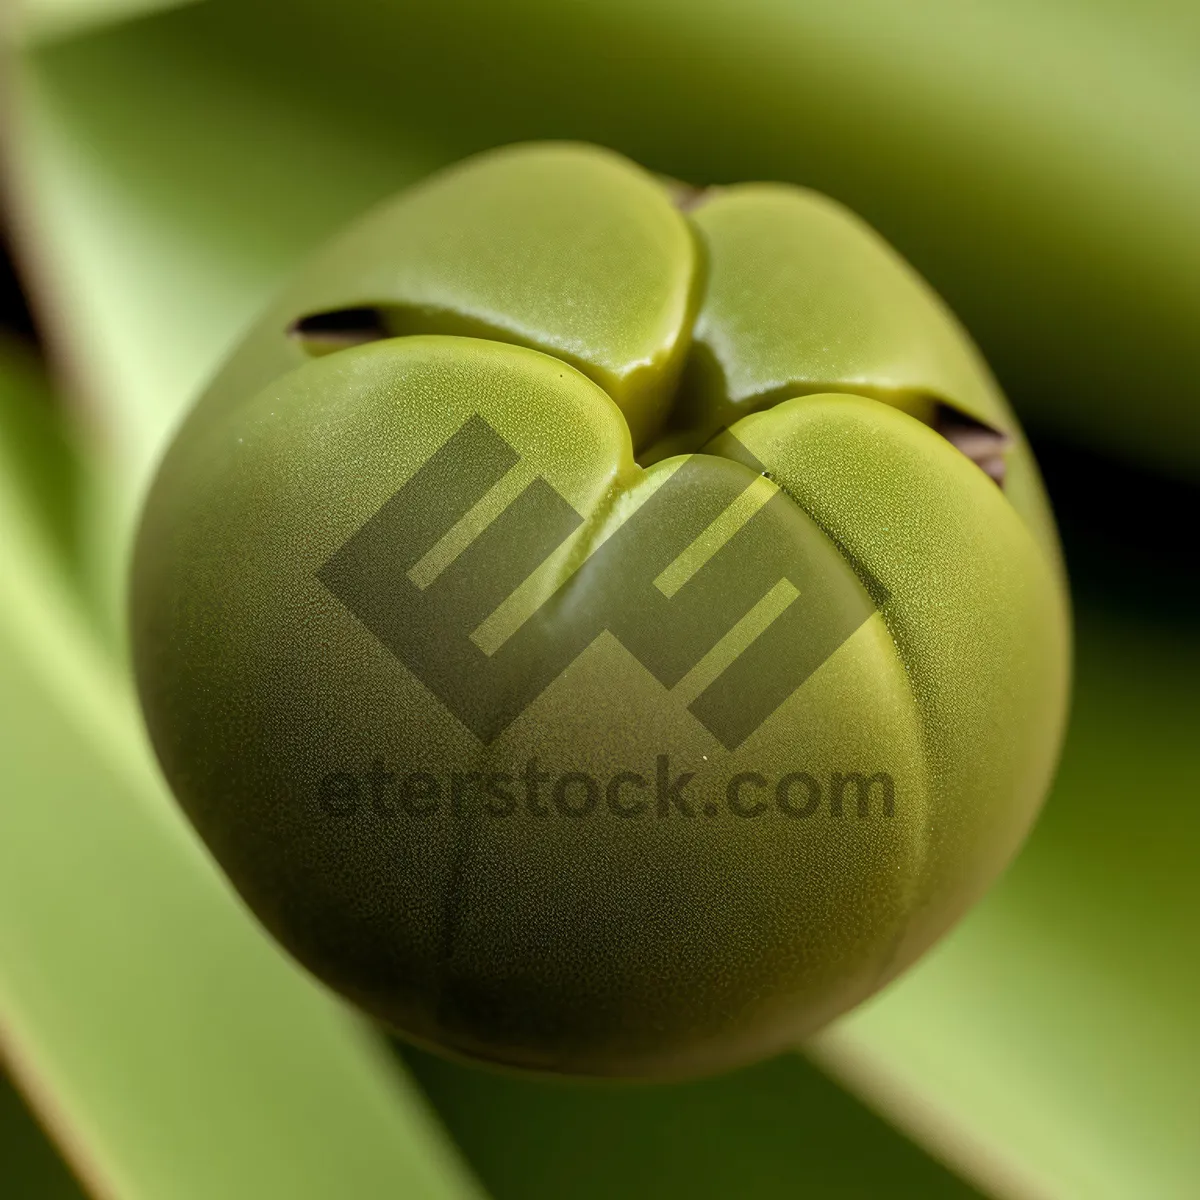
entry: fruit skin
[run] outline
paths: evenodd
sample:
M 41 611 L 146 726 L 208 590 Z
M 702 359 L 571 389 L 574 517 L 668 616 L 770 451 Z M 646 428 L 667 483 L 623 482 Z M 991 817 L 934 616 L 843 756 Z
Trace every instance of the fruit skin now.
M 339 239 L 263 318 L 179 432 L 148 496 L 135 556 L 131 613 L 136 677 L 151 738 L 178 800 L 255 914 L 303 964 L 362 1008 L 411 1038 L 472 1059 L 565 1074 L 666 1078 L 723 1069 L 785 1048 L 862 1000 L 916 959 L 992 881 L 1023 839 L 1049 783 L 1063 726 L 1068 672 L 1068 626 L 1061 563 L 1034 465 L 1003 399 L 954 320 L 885 246 L 832 203 L 795 188 L 736 187 L 681 215 L 668 188 L 606 151 L 551 144 L 485 154 L 403 196 Z M 401 501 L 398 514 L 426 540 L 357 562 L 362 530 L 465 428 L 510 448 L 476 523 L 450 548 Z M 698 719 L 706 686 L 739 661 L 765 673 L 802 642 L 823 597 L 853 615 L 846 638 L 756 727 L 724 740 Z M 481 735 L 463 714 L 489 690 L 494 664 L 530 645 L 528 672 L 573 637 L 580 652 L 512 718 Z M 345 589 L 363 570 L 403 592 L 414 577 L 437 627 L 400 620 L 393 654 Z M 755 606 L 740 626 L 742 652 L 696 657 L 706 622 L 765 563 L 780 564 L 774 610 Z M 1006 491 L 931 426 L 941 404 L 1008 436 Z M 369 307 L 380 319 L 378 340 L 313 357 L 289 330 L 313 314 Z M 674 522 L 700 533 L 723 510 L 726 520 L 652 583 L 658 565 L 616 556 L 639 513 L 656 515 L 651 551 Z M 896 785 L 891 816 L 878 789 L 862 817 L 850 791 L 836 814 L 836 778 L 882 773 Z M 789 303 L 801 322 L 845 335 L 832 374 L 793 333 Z M 757 349 L 737 334 L 738 296 L 772 298 Z M 532 504 L 541 548 L 482 535 L 508 529 L 522 501 Z M 816 782 L 821 804 L 803 816 L 774 785 L 802 773 Z M 794 256 L 822 257 L 829 284 L 815 291 Z M 434 678 L 451 641 L 471 672 Z M 771 383 L 730 388 L 762 366 Z M 431 503 L 465 488 L 461 469 Z M 814 220 L 838 234 L 813 239 Z

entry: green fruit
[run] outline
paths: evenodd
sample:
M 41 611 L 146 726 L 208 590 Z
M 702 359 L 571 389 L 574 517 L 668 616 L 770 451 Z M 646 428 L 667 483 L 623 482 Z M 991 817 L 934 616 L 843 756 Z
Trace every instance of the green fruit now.
M 468 161 L 389 203 L 332 244 L 259 323 L 189 418 L 166 456 L 146 505 L 135 558 L 132 621 L 137 680 L 152 740 L 178 800 L 252 909 L 294 956 L 363 1009 L 413 1039 L 471 1058 L 560 1073 L 658 1077 L 721 1069 L 784 1048 L 862 1000 L 915 960 L 981 893 L 1015 852 L 1047 789 L 1061 736 L 1067 687 L 1068 621 L 1055 533 L 1032 459 L 1006 403 L 967 339 L 934 295 L 878 237 L 829 200 L 798 189 L 756 184 L 693 196 L 593 147 L 515 146 Z

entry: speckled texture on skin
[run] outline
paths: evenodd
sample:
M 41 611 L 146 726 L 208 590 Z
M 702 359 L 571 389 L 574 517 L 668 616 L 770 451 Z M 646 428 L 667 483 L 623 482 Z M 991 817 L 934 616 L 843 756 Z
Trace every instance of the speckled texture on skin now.
M 663 185 L 613 154 L 576 145 L 495 151 L 447 172 L 382 209 L 332 245 L 256 326 L 170 447 L 147 502 L 135 559 L 131 613 L 136 676 L 151 737 L 178 800 L 256 915 L 300 961 L 371 1014 L 420 1042 L 479 1060 L 559 1073 L 661 1077 L 719 1070 L 784 1048 L 855 1005 L 914 960 L 985 888 L 1015 851 L 1049 784 L 1065 711 L 1068 631 L 1061 568 L 1036 469 L 996 388 L 963 336 L 867 230 L 796 188 L 731 188 L 681 216 Z M 413 663 L 438 663 L 445 629 L 408 622 L 397 634 L 415 657 L 402 661 L 352 608 L 327 566 L 391 502 L 454 437 L 473 427 L 504 461 L 479 487 L 483 499 L 446 538 L 365 561 L 382 581 L 392 569 L 467 622 L 471 693 L 486 694 L 492 666 L 523 646 L 543 647 L 507 677 L 518 692 L 560 644 L 579 643 L 494 735 L 477 736 Z M 779 664 L 752 654 L 794 628 L 799 649 L 824 594 L 857 613 L 757 728 L 724 741 L 698 718 L 707 688 L 743 660 L 768 680 Z M 311 359 L 286 330 L 307 313 L 386 304 L 398 335 Z M 1007 492 L 918 418 L 936 399 L 1012 434 Z M 860 306 L 835 362 L 796 338 L 842 266 Z M 649 513 L 654 543 L 678 524 L 700 536 L 726 495 L 739 497 L 707 535 L 651 583 L 625 537 Z M 531 575 L 520 546 L 481 549 L 530 496 L 566 522 Z M 672 651 L 728 610 L 719 641 L 671 666 Z M 684 441 L 676 455 L 645 454 L 665 420 Z M 728 433 L 678 418 L 698 412 L 734 414 Z M 877 777 L 864 811 L 841 776 Z M 751 577 L 776 578 L 760 603 L 739 607 Z M 811 212 L 838 225 L 837 237 L 817 236 Z M 806 245 L 826 273 L 805 273 Z M 697 245 L 715 266 L 706 286 Z M 434 498 L 464 486 L 471 465 Z M 851 394 L 870 375 L 871 398 Z

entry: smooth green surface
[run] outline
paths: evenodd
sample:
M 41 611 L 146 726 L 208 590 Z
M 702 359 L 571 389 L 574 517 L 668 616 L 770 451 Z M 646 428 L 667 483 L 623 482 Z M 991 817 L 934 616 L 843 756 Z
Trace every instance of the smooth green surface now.
M 1020 512 L 979 466 L 932 428 L 891 403 L 849 395 L 787 396 L 819 380 L 849 391 L 857 381 L 931 419 L 937 402 L 1014 425 L 966 336 L 868 230 L 794 188 L 733 190 L 699 207 L 691 230 L 663 187 L 614 154 L 563 144 L 491 151 L 434 176 L 330 243 L 248 335 L 173 440 L 145 503 L 133 570 L 131 629 L 139 694 L 168 783 L 254 913 L 317 975 L 404 1034 L 474 1058 L 564 1074 L 662 1077 L 708 1073 L 792 1046 L 911 964 L 984 890 L 1016 851 L 1050 785 L 1066 703 L 1068 621 L 1044 501 Z M 632 453 L 659 425 L 675 423 L 680 365 L 705 355 L 725 368 L 704 386 L 688 454 L 639 468 Z M 539 821 L 531 787 L 499 820 L 465 781 L 520 781 L 531 763 L 550 781 L 586 773 L 595 794 Z M 382 313 L 374 343 L 304 355 L 287 337 L 317 311 Z M 805 812 L 777 797 L 774 818 L 747 819 L 737 781 L 762 790 L 789 778 L 812 799 Z M 656 794 L 656 813 L 638 821 L 598 796 L 618 779 Z M 327 783 L 370 773 L 371 801 L 335 820 Z M 399 798 L 411 771 L 451 787 L 448 803 L 411 812 Z M 861 798 L 847 819 L 836 780 L 886 778 L 889 800 Z M 673 820 L 662 776 L 695 781 Z M 744 400 L 776 405 L 743 418 L 711 442 Z M 814 280 L 824 328 L 813 330 Z M 491 339 L 494 330 L 547 353 Z
M 0 522 L 5 530 L 6 569 L 0 574 L 0 750 L 5 766 L 4 804 L 0 805 L 0 1023 L 3 1052 L 62 1139 L 78 1172 L 103 1194 L 125 1198 L 395 1195 L 462 1197 L 478 1195 L 409 1084 L 367 1030 L 281 956 L 247 919 L 165 796 L 150 760 L 127 687 L 89 628 L 37 521 L 38 503 L 7 466 L 0 473 Z M 10 451 L 8 404 L 0 413 L 0 453 Z

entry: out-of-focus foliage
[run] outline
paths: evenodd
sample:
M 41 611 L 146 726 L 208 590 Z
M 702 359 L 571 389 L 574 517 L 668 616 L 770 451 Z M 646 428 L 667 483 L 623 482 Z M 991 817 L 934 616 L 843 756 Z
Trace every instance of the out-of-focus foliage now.
M 775 1200 L 805 1195 L 828 1200 L 883 1196 L 933 1200 L 964 1200 L 979 1194 L 940 1167 L 797 1054 L 719 1078 L 662 1087 L 617 1088 L 565 1082 L 543 1082 L 487 1073 L 405 1048 L 404 1059 L 436 1105 L 495 1200 L 609 1200 L 616 1196 L 697 1200 Z
M 79 35 L 110 23 L 148 14 L 195 0 L 10 0 L 9 7 L 10 38 L 28 46 Z
M 653 167 L 687 179 L 789 178 L 829 191 L 863 213 L 933 279 L 981 343 L 1027 423 L 1061 440 L 1107 448 L 1108 458 L 1061 457 L 1050 467 L 1079 604 L 1078 698 L 1059 783 L 1026 853 L 983 905 L 918 969 L 817 1042 L 815 1057 L 906 1132 L 999 1196 L 1190 1197 L 1200 1184 L 1194 1081 L 1200 1071 L 1196 777 L 1196 568 L 1165 529 L 1196 495 L 1118 465 L 1122 457 L 1186 476 L 1200 463 L 1200 86 L 1200 10 L 1180 0 L 961 4 L 756 0 L 735 4 L 454 0 L 433 7 L 351 0 L 340 4 L 212 1 L 26 51 L 13 74 L 6 150 L 23 254 L 73 400 L 106 435 L 107 472 L 78 483 L 85 511 L 74 534 L 23 484 L 19 509 L 48 547 L 83 545 L 84 570 L 119 580 L 122 532 L 105 531 L 108 491 L 121 491 L 124 521 L 169 427 L 248 319 L 308 249 L 359 209 L 437 166 L 490 143 L 558 135 L 605 141 Z M 790 1195 L 810 1180 L 793 1166 L 810 1160 L 824 1195 L 882 1192 L 864 1163 L 827 1175 L 826 1151 L 889 1163 L 889 1195 L 953 1194 L 954 1186 L 801 1064 L 777 1064 L 683 1092 L 595 1093 L 493 1077 L 405 1053 L 450 1130 L 496 1196 L 587 1194 L 689 1194 Z M 57 618 L 14 628 L 3 599 L 0 673 L 21 698 L 4 754 L 78 744 L 27 679 L 51 679 L 83 642 Z M 49 813 L 84 786 L 59 762 L 22 776 L 22 792 Z M 28 609 L 73 588 L 11 558 Z M 105 803 L 132 821 L 145 785 L 104 783 Z M 85 690 L 126 703 L 107 666 Z M 64 884 L 62 913 L 81 904 Z M 0 997 L 11 956 L 0 952 Z
M 19 1094 L 7 1079 L 0 1076 L 0 1179 L 6 1194 L 29 1200 L 80 1200 L 83 1194 L 52 1145 L 30 1115 Z
M 335 20 L 318 0 L 213 0 L 155 21 L 46 50 L 39 64 L 71 112 L 65 133 L 110 166 L 124 149 L 122 178 L 160 230 L 191 210 L 221 239 L 266 237 L 250 262 L 260 262 L 288 237 L 345 215 L 417 169 L 496 142 L 563 135 L 610 143 L 644 164 L 699 182 L 770 177 L 804 182 L 848 202 L 913 259 L 973 330 L 1028 420 L 1192 473 L 1200 466 L 1200 355 L 1192 332 L 1200 315 L 1200 88 L 1196 84 L 1200 10 L 1179 0 L 1033 3 L 921 0 L 899 12 L 885 0 L 847 5 L 835 1 L 591 0 L 564 6 L 541 0 L 465 0 L 417 7 L 380 0 L 342 0 Z M 130 115 L 131 97 L 157 77 L 167 101 Z M 137 66 L 126 89 L 102 86 L 122 61 Z M 214 110 L 191 123 L 197 88 Z M 244 161 L 247 146 L 259 147 L 257 166 Z M 234 111 L 247 125 L 225 132 Z M 149 139 L 158 155 L 137 153 Z
M 0 333 L 0 418 L 3 422 L 3 468 L 10 476 L 10 487 L 22 496 L 22 513 L 34 524 L 36 539 L 45 546 L 50 558 L 65 575 L 76 581 L 83 552 L 78 516 L 83 491 L 82 480 L 89 464 L 66 423 L 61 418 L 44 372 L 32 350 L 15 337 Z

